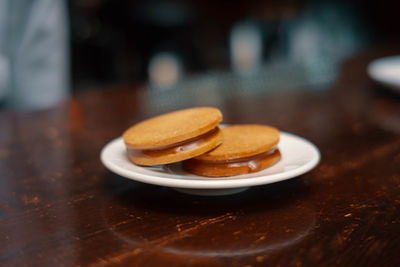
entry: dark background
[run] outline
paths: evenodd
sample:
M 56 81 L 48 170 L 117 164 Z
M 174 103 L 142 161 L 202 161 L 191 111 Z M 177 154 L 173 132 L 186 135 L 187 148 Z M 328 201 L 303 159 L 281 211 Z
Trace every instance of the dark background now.
M 73 0 L 69 2 L 71 41 L 71 71 L 74 91 L 93 86 L 116 83 L 141 83 L 147 81 L 147 68 L 150 57 L 160 51 L 172 52 L 181 58 L 186 73 L 199 73 L 210 70 L 229 70 L 229 32 L 234 24 L 242 20 L 250 20 L 257 23 L 263 31 L 263 60 L 267 63 L 273 51 L 281 51 L 285 44 L 285 25 L 289 23 L 296 24 L 296 20 L 301 20 L 307 13 L 309 21 L 315 19 L 318 25 L 320 10 L 332 10 L 332 14 L 337 14 L 357 29 L 355 38 L 359 40 L 358 45 L 359 50 L 379 44 L 398 42 L 400 30 L 398 21 L 399 1 L 288 1 L 249 1 L 240 0 L 212 1 L 206 0 L 182 1 L 80 0 Z M 334 19 L 328 23 L 336 24 Z M 347 27 L 341 26 L 345 32 Z

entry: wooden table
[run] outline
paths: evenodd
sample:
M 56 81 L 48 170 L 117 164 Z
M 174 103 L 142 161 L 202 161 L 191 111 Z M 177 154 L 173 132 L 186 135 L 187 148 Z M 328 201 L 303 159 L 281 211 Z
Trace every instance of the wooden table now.
M 221 197 L 199 197 L 182 194 L 171 189 L 139 183 L 114 175 L 103 167 L 99 159 L 100 150 L 110 140 L 119 136 L 125 128 L 153 113 L 152 102 L 141 89 L 125 86 L 104 90 L 88 90 L 73 97 L 69 102 L 47 111 L 25 112 L 7 111 L 0 114 L 0 266 L 55 266 L 90 265 L 101 266 L 115 264 L 139 266 L 286 266 L 335 265 L 356 266 L 400 266 L 400 96 L 373 85 L 366 75 L 365 67 L 369 60 L 389 52 L 373 51 L 356 56 L 344 63 L 338 79 L 331 89 L 320 91 L 279 91 L 245 97 L 232 96 L 220 99 L 218 106 L 223 111 L 227 123 L 258 123 L 274 125 L 280 129 L 305 137 L 317 145 L 323 158 L 316 169 L 300 177 L 274 184 L 256 187 L 240 194 Z

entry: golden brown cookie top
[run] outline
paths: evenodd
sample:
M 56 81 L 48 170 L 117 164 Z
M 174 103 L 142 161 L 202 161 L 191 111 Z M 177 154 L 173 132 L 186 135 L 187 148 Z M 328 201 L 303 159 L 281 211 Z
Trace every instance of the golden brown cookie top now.
M 154 117 L 141 122 L 131 127 L 123 133 L 123 139 L 126 144 L 133 148 L 140 149 L 149 149 L 167 146 L 193 138 L 203 134 L 213 129 L 218 126 L 222 119 L 222 114 L 218 109 L 210 107 L 199 107 L 181 110 L 180 110 Z
M 261 125 L 233 125 L 222 128 L 222 130 L 224 141 L 219 147 L 205 154 L 195 157 L 199 160 L 214 161 L 232 160 L 235 159 L 248 157 L 269 151 L 277 145 L 279 141 L 279 131 L 272 127 Z

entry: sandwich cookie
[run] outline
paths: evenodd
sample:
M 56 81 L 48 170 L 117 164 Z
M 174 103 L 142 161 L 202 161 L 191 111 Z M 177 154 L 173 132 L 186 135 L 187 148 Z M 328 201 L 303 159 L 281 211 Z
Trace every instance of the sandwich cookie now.
M 230 176 L 248 173 L 256 172 L 271 166 L 279 161 L 282 156 L 276 147 L 279 141 L 279 131 L 273 127 L 258 125 L 233 125 L 221 129 L 225 141 L 215 149 L 209 152 L 192 159 L 187 160 L 183 164 L 184 169 L 189 172 L 197 175 L 215 177 Z
M 200 107 L 176 111 L 148 119 L 133 126 L 124 132 L 122 136 L 126 146 L 129 160 L 134 163 L 140 165 L 155 165 L 172 163 L 188 159 L 202 154 L 216 147 L 222 143 L 222 136 L 221 131 L 218 126 L 222 119 L 222 114 L 218 109 L 209 107 Z

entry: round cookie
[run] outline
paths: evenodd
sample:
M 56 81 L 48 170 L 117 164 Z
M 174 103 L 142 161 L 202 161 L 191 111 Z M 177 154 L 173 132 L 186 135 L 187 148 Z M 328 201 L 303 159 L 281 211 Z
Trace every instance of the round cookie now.
M 148 119 L 137 124 L 131 127 L 123 133 L 122 137 L 126 145 L 129 160 L 138 165 L 153 165 L 166 164 L 180 161 L 200 155 L 218 146 L 222 141 L 222 135 L 218 125 L 222 119 L 222 114 L 218 109 L 209 107 L 199 107 L 176 111 Z
M 276 147 L 279 141 L 279 131 L 272 127 L 260 125 L 233 125 L 221 129 L 224 137 L 224 142 L 217 148 L 190 160 L 185 161 L 183 166 L 186 171 L 199 175 L 215 177 L 237 175 L 259 171 L 268 167 L 274 164 L 280 160 L 281 156 L 279 151 Z

